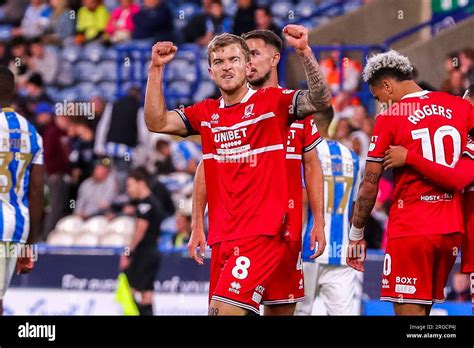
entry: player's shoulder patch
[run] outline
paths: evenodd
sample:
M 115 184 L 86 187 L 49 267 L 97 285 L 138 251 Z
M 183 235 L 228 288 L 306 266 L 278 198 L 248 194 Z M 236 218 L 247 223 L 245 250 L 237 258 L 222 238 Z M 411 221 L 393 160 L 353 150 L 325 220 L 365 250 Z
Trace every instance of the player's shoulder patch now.
M 283 89 L 281 90 L 282 94 L 290 94 L 294 92 L 294 90 L 290 89 Z

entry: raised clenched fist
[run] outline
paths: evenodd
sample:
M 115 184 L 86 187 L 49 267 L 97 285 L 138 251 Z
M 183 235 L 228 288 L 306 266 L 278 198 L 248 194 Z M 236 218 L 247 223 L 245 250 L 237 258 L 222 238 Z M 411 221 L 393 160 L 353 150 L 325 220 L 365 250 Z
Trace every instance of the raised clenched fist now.
M 289 45 L 297 50 L 302 51 L 308 48 L 308 30 L 304 26 L 300 25 L 288 25 L 283 28 L 283 33 Z
M 157 42 L 152 48 L 152 55 L 151 66 L 157 67 L 161 67 L 171 61 L 175 55 L 178 49 L 173 43 L 174 42 L 165 41 L 163 42 Z

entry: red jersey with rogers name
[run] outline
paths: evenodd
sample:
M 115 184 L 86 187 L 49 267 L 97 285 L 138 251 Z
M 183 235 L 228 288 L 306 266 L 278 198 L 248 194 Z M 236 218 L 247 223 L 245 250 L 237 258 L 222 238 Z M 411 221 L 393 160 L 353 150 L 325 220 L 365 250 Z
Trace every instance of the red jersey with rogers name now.
M 461 271 L 465 273 L 474 273 L 474 184 L 465 188 L 463 196 L 464 219 L 465 233 L 462 244 L 461 255 L 462 262 Z M 469 158 L 471 161 L 472 172 L 474 173 L 474 142 L 471 138 L 463 153 L 464 158 Z
M 288 131 L 287 150 L 286 156 L 287 164 L 288 188 L 289 200 L 288 206 L 289 210 L 288 221 L 288 233 L 287 240 L 294 241 L 301 241 L 302 237 L 302 209 L 303 211 L 302 196 L 303 191 L 302 182 L 302 157 L 304 153 L 315 149 L 322 139 L 319 134 L 315 121 L 311 116 L 302 120 L 298 120 L 292 123 Z
M 200 133 L 202 138 L 203 156 L 209 212 L 209 229 L 208 244 L 212 245 L 218 242 L 237 239 L 258 235 L 275 235 L 283 232 L 286 227 L 288 208 L 286 165 L 286 143 L 289 125 L 295 120 L 296 101 L 299 91 L 275 88 L 266 88 L 255 91 L 250 89 L 241 102 L 230 106 L 225 106 L 223 99 L 214 100 L 208 99 L 182 110 L 177 110 L 191 133 Z
M 474 122 L 474 109 L 466 100 L 441 92 L 421 91 L 404 96 L 401 101 L 392 105 L 384 112 L 377 117 L 367 158 L 368 161 L 382 162 L 385 151 L 389 149 L 389 145 L 401 145 L 422 154 L 424 158 L 449 166 L 454 166 L 458 160 L 461 153 L 462 145 L 466 143 L 467 135 Z M 388 230 L 388 238 L 428 234 L 443 234 L 464 231 L 462 217 L 461 196 L 459 192 L 446 192 L 430 183 L 427 179 L 408 166 L 394 169 L 395 186 L 394 191 L 394 199 L 389 213 Z

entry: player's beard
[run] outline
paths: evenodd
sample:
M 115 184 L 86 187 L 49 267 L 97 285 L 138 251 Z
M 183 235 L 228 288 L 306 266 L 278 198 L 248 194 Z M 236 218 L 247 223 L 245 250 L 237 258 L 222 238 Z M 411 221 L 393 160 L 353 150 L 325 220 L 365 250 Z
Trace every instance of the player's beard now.
M 249 80 L 249 84 L 250 83 L 252 87 L 259 88 L 260 88 L 269 80 L 271 73 L 271 71 L 268 71 L 266 74 L 259 78 L 253 80 Z

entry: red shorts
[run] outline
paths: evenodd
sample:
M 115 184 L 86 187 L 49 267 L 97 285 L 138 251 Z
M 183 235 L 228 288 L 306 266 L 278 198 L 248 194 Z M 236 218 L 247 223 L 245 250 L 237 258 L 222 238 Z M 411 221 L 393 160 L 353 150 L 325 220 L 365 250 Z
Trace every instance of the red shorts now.
M 217 243 L 212 246 L 210 277 L 209 300 L 215 300 L 233 305 L 260 314 L 260 304 L 272 277 L 283 258 L 285 249 L 285 241 L 281 235 L 273 236 L 261 235 Z
M 443 302 L 445 298 L 444 291 L 449 275 L 460 249 L 462 238 L 462 233 L 453 233 L 449 234 L 425 235 L 388 239 L 383 268 L 381 300 L 399 303 L 430 304 Z
M 267 305 L 285 304 L 292 303 L 301 302 L 305 300 L 303 274 L 301 254 L 302 242 L 286 241 L 285 254 L 282 261 L 279 265 L 267 288 L 262 304 Z

